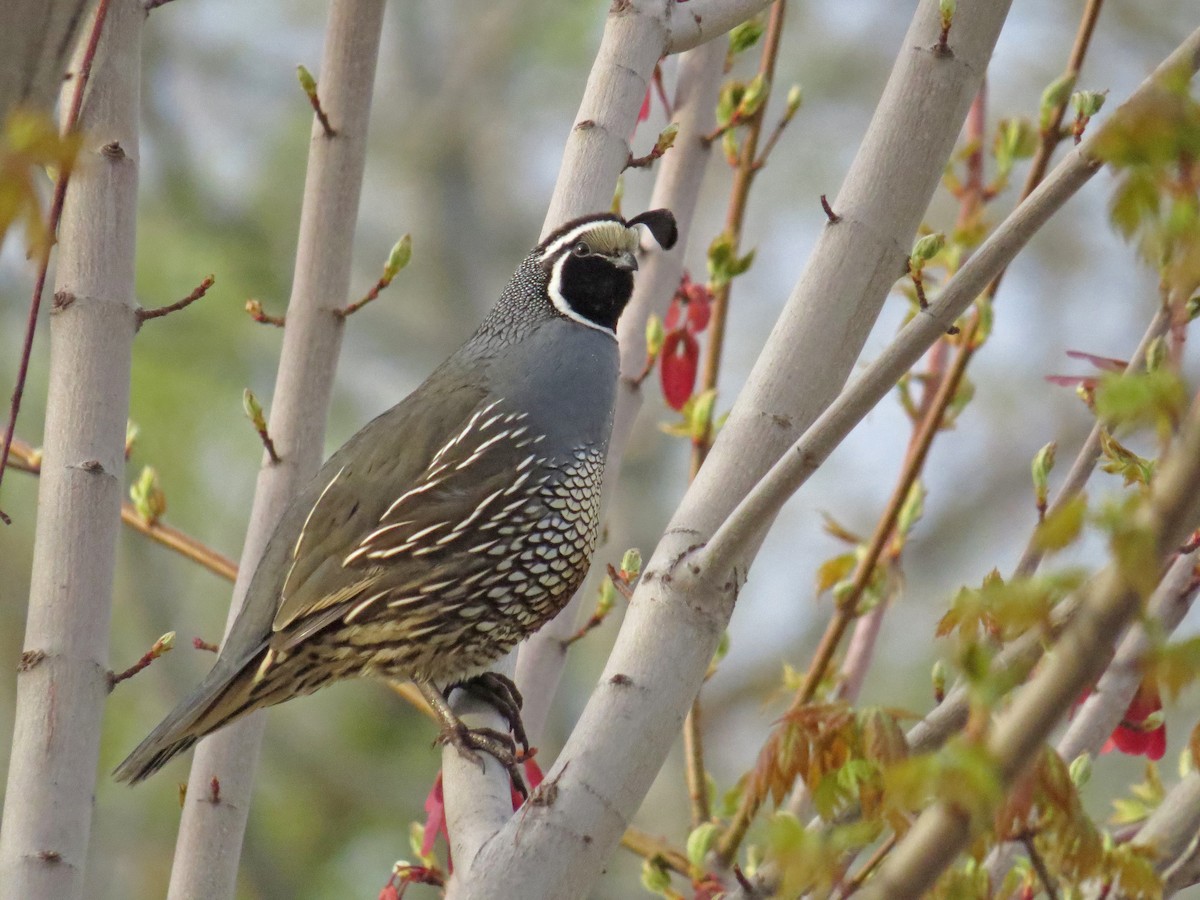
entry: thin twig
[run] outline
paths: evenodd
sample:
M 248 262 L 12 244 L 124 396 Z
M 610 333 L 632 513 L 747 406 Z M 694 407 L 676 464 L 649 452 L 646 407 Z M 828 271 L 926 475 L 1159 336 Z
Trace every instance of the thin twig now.
M 621 846 L 643 859 L 659 861 L 669 869 L 690 879 L 691 870 L 689 862 L 685 854 L 674 848 L 665 840 L 651 835 L 633 826 L 628 826 L 620 840 Z
M 772 5 L 760 59 L 759 71 L 768 93 L 756 111 L 745 123 L 746 131 L 735 171 L 725 223 L 725 232 L 731 242 L 731 251 L 735 256 L 739 249 L 749 194 L 758 170 L 755 165 L 763 122 L 783 30 L 786 0 L 778 0 Z M 732 282 L 726 281 L 713 292 L 707 347 L 698 392 L 716 389 L 720 369 Z M 698 470 L 712 444 L 711 422 L 704 439 L 693 443 L 692 478 Z
M 748 121 L 731 189 L 725 229 L 734 254 L 738 252 L 750 190 L 758 170 L 756 163 L 760 136 L 782 35 L 787 0 L 778 0 L 772 5 L 758 71 L 769 93 Z M 694 699 L 684 724 L 685 778 L 689 796 L 692 828 L 711 820 L 701 723 L 702 705 L 698 694 Z M 709 336 L 699 392 L 715 390 L 719 375 L 732 281 L 727 281 L 713 291 Z M 692 442 L 690 481 L 694 480 L 712 444 L 711 418 L 701 436 Z
M 871 874 L 886 857 L 898 841 L 898 834 L 892 833 L 875 851 L 871 856 L 855 874 L 845 882 L 839 896 L 839 900 L 845 900 L 857 891 Z
M 252 391 L 246 387 L 243 396 L 244 411 L 258 434 L 272 464 L 278 465 L 281 460 L 274 443 L 269 433 L 265 416 L 261 405 Z
M 316 81 L 307 68 L 302 65 L 297 65 L 297 72 L 299 81 L 321 125 L 326 138 L 333 138 L 338 133 L 333 129 L 320 101 Z
M 265 313 L 262 306 L 261 302 L 252 298 L 247 300 L 244 307 L 246 311 L 254 321 L 263 324 L 268 324 L 277 327 L 284 327 L 286 320 L 284 316 L 272 316 Z
M 108 682 L 110 691 L 118 684 L 131 678 L 146 668 L 165 653 L 174 648 L 175 632 L 169 632 L 157 640 L 145 654 L 134 664 L 127 669 L 119 673 L 110 672 Z
M 1018 837 L 1026 850 L 1031 863 L 1034 869 L 1043 885 L 1050 900 L 1058 900 L 1058 894 L 1053 877 L 1049 871 L 1041 854 L 1037 851 L 1033 833 L 1026 832 Z
M 54 246 L 74 160 L 63 165 L 56 182 L 44 241 L 39 255 L 37 275 L 31 300 L 16 382 L 12 396 L 9 417 L 0 451 L 0 483 L 5 471 L 26 382 L 36 328 L 52 250 Z M 91 31 L 82 58 L 79 72 L 75 79 L 71 103 L 62 131 L 65 136 L 75 131 L 103 27 L 111 0 L 99 0 L 96 10 Z M 0 509 L 0 522 L 11 525 L 11 519 Z
M 234 561 L 182 531 L 161 522 L 147 523 L 130 502 L 123 502 L 121 508 L 121 520 L 125 525 L 189 559 L 216 574 L 232 582 L 236 579 L 237 566 Z M 13 455 L 7 466 L 35 475 L 40 474 L 40 454 L 29 445 L 19 439 L 14 439 L 12 446 Z
M 836 224 L 840 222 L 842 217 L 834 212 L 831 206 L 826 194 L 820 194 L 820 204 L 826 216 L 828 224 Z
M 209 275 L 201 281 L 199 285 L 188 295 L 175 303 L 155 308 L 138 310 L 137 315 L 139 323 L 147 320 L 164 316 L 183 309 L 204 296 L 216 281 L 214 275 Z
M 703 741 L 703 707 L 698 693 L 685 719 L 683 731 L 683 749 L 685 761 L 685 778 L 688 793 L 692 829 L 711 820 L 712 814 L 709 796 L 707 771 L 704 760 Z

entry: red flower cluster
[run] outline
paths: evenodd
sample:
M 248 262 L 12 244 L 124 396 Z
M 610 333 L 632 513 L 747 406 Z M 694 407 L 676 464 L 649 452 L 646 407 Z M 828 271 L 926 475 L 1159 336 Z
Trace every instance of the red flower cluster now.
M 1162 705 L 1157 686 L 1147 680 L 1140 685 L 1123 718 L 1101 750 L 1105 753 L 1117 750 L 1128 755 L 1144 755 L 1151 760 L 1158 760 L 1163 757 L 1166 747 L 1166 728 L 1161 716 Z M 1153 724 L 1147 724 L 1153 715 Z
M 660 359 L 660 375 L 664 396 L 669 406 L 676 410 L 681 410 L 693 393 L 698 369 L 700 348 L 697 336 L 707 328 L 711 317 L 712 292 L 704 285 L 695 283 L 685 271 L 669 308 L 664 325 L 666 332 Z
M 1162 758 L 1166 749 L 1166 727 L 1161 715 L 1162 703 L 1157 686 L 1151 679 L 1142 682 L 1131 701 L 1123 718 L 1101 749 L 1101 753 L 1108 753 L 1115 750 L 1130 755 L 1145 755 L 1148 759 L 1156 761 Z M 1076 709 L 1091 692 L 1087 690 L 1076 703 Z
M 425 802 L 426 822 L 424 826 L 421 853 L 423 857 L 429 856 L 439 835 L 445 838 L 447 847 L 447 866 L 449 872 L 453 873 L 453 864 L 449 849 L 450 845 L 446 819 L 442 772 L 440 770 Z M 535 759 L 531 756 L 522 761 L 526 784 L 531 792 L 542 782 L 544 776 Z M 523 800 L 519 792 L 512 788 L 512 805 L 515 812 L 521 805 Z

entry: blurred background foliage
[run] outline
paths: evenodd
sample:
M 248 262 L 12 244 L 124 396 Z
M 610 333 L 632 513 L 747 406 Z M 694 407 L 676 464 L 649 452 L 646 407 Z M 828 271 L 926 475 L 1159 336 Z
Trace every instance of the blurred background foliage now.
M 240 406 L 246 386 L 269 406 L 281 332 L 250 321 L 241 308 L 250 296 L 282 315 L 289 290 L 311 115 L 294 75 L 299 62 L 317 75 L 326 5 L 314 0 L 182 0 L 150 15 L 146 30 L 137 291 L 144 307 L 172 302 L 213 272 L 216 286 L 188 311 L 146 325 L 135 346 L 131 416 L 141 430 L 126 478 L 153 464 L 167 495 L 167 520 L 236 559 L 262 449 Z M 390 5 L 379 68 L 355 254 L 354 297 L 373 284 L 395 239 L 413 233 L 414 260 L 381 299 L 350 320 L 334 396 L 327 451 L 409 391 L 471 331 L 536 237 L 600 33 L 607 3 L 453 2 Z M 862 701 L 923 711 L 930 707 L 929 668 L 946 650 L 933 639 L 933 627 L 956 587 L 1011 568 L 1035 520 L 1028 461 L 1040 445 L 1057 438 L 1060 460 L 1070 460 L 1092 420 L 1072 391 L 1045 383 L 1045 374 L 1079 370 L 1066 349 L 1126 358 L 1157 304 L 1155 280 L 1107 225 L 1105 207 L 1113 179 L 1103 173 L 1053 221 L 1014 266 L 999 295 L 994 336 L 971 369 L 976 399 L 935 447 L 925 474 L 929 497 L 906 554 L 906 590 L 888 625 Z M 250 820 L 239 898 L 374 898 L 397 858 L 411 857 L 407 836 L 437 769 L 433 727 L 380 685 L 344 684 L 272 711 Z M 758 247 L 755 266 L 735 283 L 719 412 L 734 398 L 824 222 L 817 197 L 836 195 L 904 34 L 914 3 L 793 1 L 776 83 L 802 83 L 806 102 L 753 191 L 744 247 Z M 803 667 L 830 609 L 814 599 L 814 572 L 841 547 L 820 529 L 823 511 L 857 532 L 869 532 L 893 484 L 910 426 L 898 403 L 878 408 L 785 511 L 752 572 L 731 628 L 731 652 L 704 693 L 709 764 L 722 791 L 748 766 L 775 715 L 783 663 Z M 125 531 L 119 547 L 110 664 L 124 669 L 168 629 L 179 632 L 178 649 L 115 691 L 108 708 L 100 765 L 105 774 L 211 664 L 191 639 L 220 639 L 230 585 L 143 538 Z M 88 881 L 93 898 L 153 898 L 166 890 L 185 763 L 133 791 L 99 778 Z M 989 72 L 988 120 L 1036 113 L 1040 93 L 1062 70 L 1083 4 L 1016 0 Z M 671 417 L 659 397 L 649 398 L 611 514 L 611 540 L 600 562 L 616 562 L 625 546 L 650 551 L 686 480 L 688 447 L 655 427 Z M 1195 24 L 1195 4 L 1182 0 L 1145 3 L 1107 3 L 1079 85 L 1122 99 Z M 0 659 L 15 662 L 21 650 L 36 506 L 36 481 L 10 472 L 2 503 L 16 523 L 0 532 Z M 574 648 L 542 750 L 550 762 L 581 708 L 618 626 L 619 613 Z M 15 237 L 0 254 L 0 381 L 11 383 L 33 275 Z M 681 845 L 688 825 L 678 756 L 667 764 L 637 823 Z M 688 253 L 691 271 L 703 275 L 705 247 L 722 226 L 730 173 L 714 158 Z M 47 361 L 44 321 L 17 435 L 40 444 Z M 1112 793 L 1136 773 L 1140 762 L 1105 757 L 1087 790 L 1093 813 L 1106 816 Z M 638 863 L 620 851 L 597 898 L 635 895 Z M 1169 761 L 1177 757 L 1200 706 L 1188 694 L 1168 713 Z M 867 349 L 868 357 L 893 334 L 908 305 L 898 297 L 888 304 Z M 14 681 L 0 678 L 0 767 L 7 764 Z M 634 171 L 626 175 L 626 211 L 643 209 L 654 175 Z M 952 228 L 956 203 L 942 191 L 927 220 L 938 231 Z M 633 145 L 645 153 L 665 121 L 658 106 Z M 1063 563 L 1096 562 L 1103 545 L 1097 539 L 1072 550 Z M 1091 494 L 1119 487 L 1115 476 L 1097 475 Z M 993 221 L 1013 203 L 1014 186 L 989 211 Z

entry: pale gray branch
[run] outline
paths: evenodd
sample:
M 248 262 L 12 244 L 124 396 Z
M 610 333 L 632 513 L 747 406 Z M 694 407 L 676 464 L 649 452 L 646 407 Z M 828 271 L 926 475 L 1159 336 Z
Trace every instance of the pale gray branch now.
M 239 613 L 252 574 L 281 513 L 297 489 L 316 472 L 322 457 L 326 417 L 344 320 L 333 314 L 349 294 L 351 254 L 365 160 L 368 119 L 384 6 L 383 0 L 334 0 L 331 6 L 323 59 L 318 76 L 321 101 L 338 135 L 328 139 L 318 121 L 313 123 L 294 277 L 269 428 L 282 460 L 272 465 L 264 454 L 226 629 Z M 170 900 L 232 898 L 264 719 L 261 711 L 199 743 L 193 763 L 172 872 Z M 211 779 L 219 779 L 221 802 L 210 802 Z
M 720 571 L 728 568 L 762 531 L 762 523 L 771 520 L 787 501 L 872 408 L 889 393 L 898 381 L 961 315 L 1055 212 L 1099 170 L 1100 162 L 1091 155 L 1091 142 L 1081 143 L 987 239 L 947 285 L 938 300 L 911 320 L 879 357 L 867 367 L 772 468 L 719 527 L 698 558 L 696 565 Z
M 666 52 L 675 53 L 690 49 L 721 36 L 742 22 L 750 18 L 770 5 L 771 0 L 687 0 L 687 2 L 672 4 L 670 19 L 670 35 Z
M 629 136 L 633 133 L 638 113 L 654 70 L 666 46 L 668 13 L 673 0 L 633 0 L 613 4 L 579 109 L 566 142 L 560 171 L 541 232 L 544 236 L 571 218 L 608 209 L 616 180 L 630 156 Z
M 960 4 L 955 19 L 954 55 L 933 53 L 939 30 L 938 2 L 926 0 L 919 7 L 875 117 L 834 207 L 844 221 L 825 229 L 812 258 L 716 444 L 642 577 L 606 669 L 562 755 L 548 774 L 557 785 L 555 802 L 527 807 L 487 843 L 468 876 L 458 881 L 450 897 L 562 897 L 586 893 L 636 810 L 674 740 L 732 610 L 735 586 L 725 573 L 684 577 L 674 564 L 692 545 L 703 541 L 795 437 L 811 423 L 844 383 L 893 281 L 900 276 L 911 242 L 986 66 L 1009 4 L 1002 2 Z
M 710 144 L 700 138 L 715 128 L 715 107 L 725 54 L 724 43 L 716 41 L 682 54 L 679 61 L 672 119 L 680 126 L 675 145 L 659 162 L 650 208 L 668 208 L 675 214 L 680 236 L 674 250 L 664 252 L 652 245 L 638 274 L 634 295 L 619 324 L 621 377 L 606 470 L 605 493 L 613 491 L 643 398 L 642 387 L 633 381 L 643 370 L 646 355 L 645 326 L 651 313 L 663 316 L 680 279 L 697 198 L 711 152 Z M 523 721 L 532 740 L 538 741 L 565 661 L 563 642 L 575 632 L 581 612 L 587 613 L 587 600 L 595 595 L 589 583 L 554 621 L 528 640 L 518 656 L 517 681 L 524 696 Z
M 108 656 L 113 574 L 123 488 L 125 430 L 128 412 L 132 347 L 137 327 L 134 262 L 139 155 L 138 124 L 142 10 L 139 0 L 113 0 L 106 18 L 78 124 L 87 137 L 67 190 L 60 227 L 55 299 L 50 318 L 50 371 L 31 588 L 23 655 L 18 673 L 14 734 L 0 843 L 0 895 L 15 900 L 67 900 L 82 897 L 104 705 L 109 691 Z M 15 69 L 13 59 L 5 58 L 2 69 Z M 57 63 L 46 62 L 58 76 Z

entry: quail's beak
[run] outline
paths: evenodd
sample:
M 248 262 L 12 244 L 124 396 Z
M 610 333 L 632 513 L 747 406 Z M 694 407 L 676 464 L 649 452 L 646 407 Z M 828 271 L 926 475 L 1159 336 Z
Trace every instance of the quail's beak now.
M 638 262 L 633 252 L 629 251 L 624 251 L 612 258 L 612 264 L 617 268 L 624 271 L 638 271 Z

